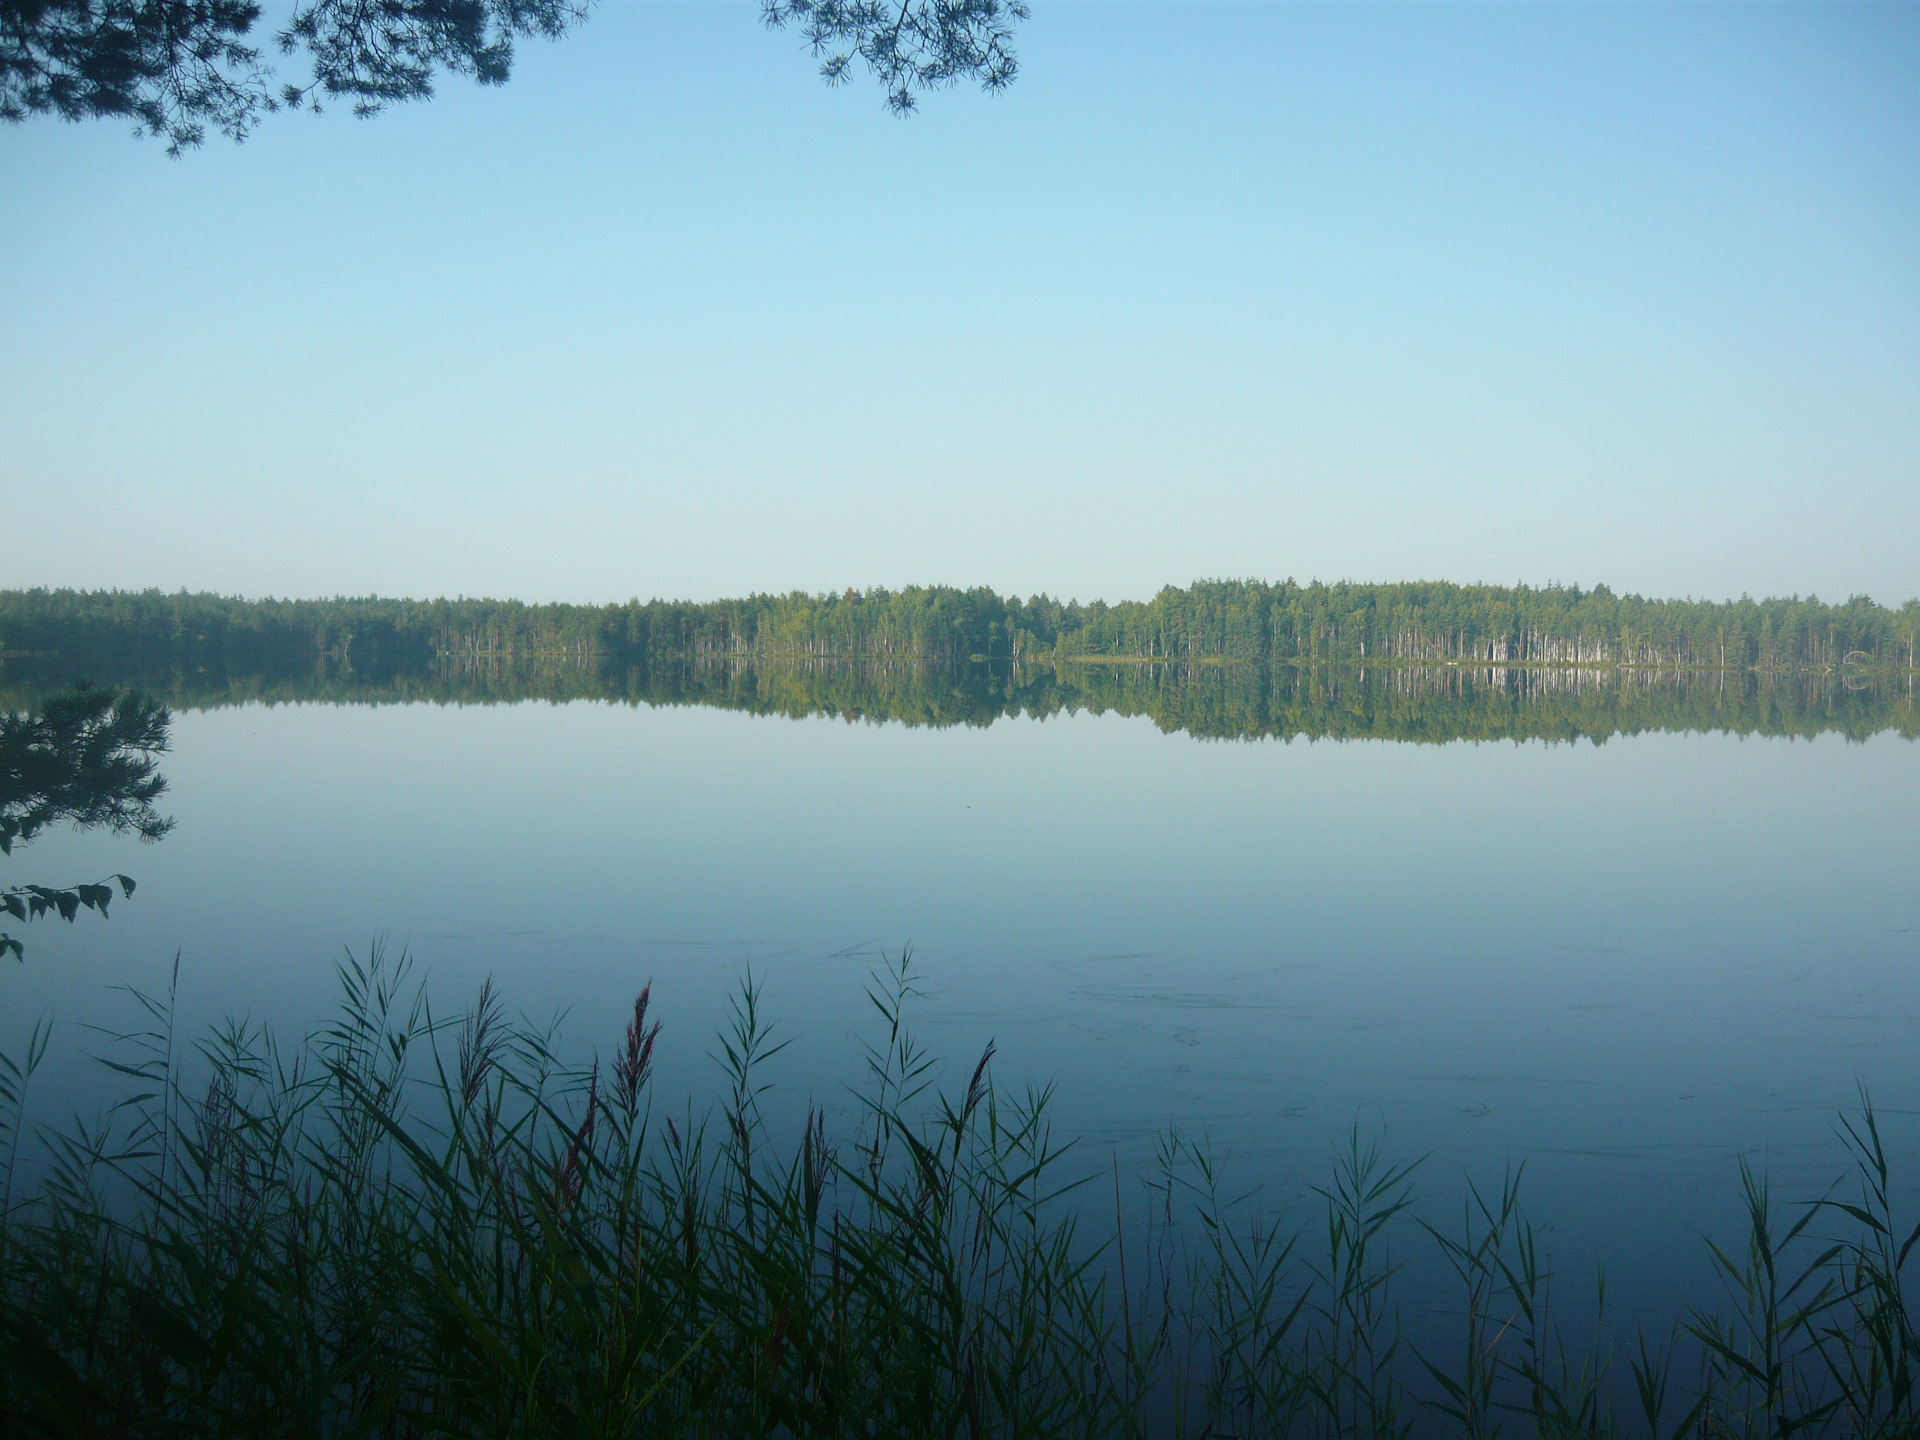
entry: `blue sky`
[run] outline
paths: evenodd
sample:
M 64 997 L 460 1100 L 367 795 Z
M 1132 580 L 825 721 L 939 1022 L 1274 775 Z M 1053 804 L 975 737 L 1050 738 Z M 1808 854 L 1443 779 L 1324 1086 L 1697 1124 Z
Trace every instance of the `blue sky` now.
M 0 583 L 208 588 L 250 594 L 490 594 L 577 601 L 938 582 L 1122 599 L 1204 576 L 1571 581 L 1664 594 L 1920 595 L 1920 6 L 1601 4 L 1129 4 L 1036 0 L 1012 91 L 943 93 L 901 122 L 868 84 L 826 89 L 795 37 L 764 31 L 751 0 L 675 5 L 606 0 L 574 38 L 525 48 L 512 83 L 486 92 L 450 79 L 435 100 L 377 118 L 279 116 L 241 148 L 216 140 L 178 163 L 112 124 L 0 127 Z

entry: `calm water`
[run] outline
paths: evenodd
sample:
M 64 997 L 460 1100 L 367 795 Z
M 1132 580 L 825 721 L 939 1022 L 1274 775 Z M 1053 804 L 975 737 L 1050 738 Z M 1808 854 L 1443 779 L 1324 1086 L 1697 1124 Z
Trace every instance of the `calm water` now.
M 70 834 L 48 836 L 9 863 L 16 877 L 70 880 L 125 869 L 141 886 L 109 919 L 33 926 L 27 962 L 5 978 L 4 1044 L 50 1007 L 61 1025 L 38 1112 L 98 1101 L 85 1024 L 129 1021 L 124 985 L 160 989 L 178 950 L 182 1012 L 191 1025 L 236 1012 L 297 1029 L 331 1005 L 335 957 L 379 934 L 411 952 L 438 1005 L 457 1008 L 488 974 L 530 1015 L 567 1011 L 566 1034 L 607 1049 L 636 988 L 650 978 L 666 1026 L 660 1084 L 674 1095 L 712 1087 L 711 1036 L 749 966 L 792 1046 L 775 1065 L 786 1099 L 833 1098 L 858 1071 L 864 985 L 876 957 L 911 940 L 924 978 L 920 1033 L 960 1071 L 995 1037 L 1001 1081 L 1057 1080 L 1059 1127 L 1085 1137 L 1089 1163 L 1139 1163 L 1168 1123 L 1203 1131 L 1278 1202 L 1322 1177 L 1332 1145 L 1356 1121 L 1400 1154 L 1430 1154 L 1423 1186 L 1438 1202 L 1524 1158 L 1536 1214 L 1566 1264 L 1603 1257 L 1625 1305 L 1670 1299 L 1701 1279 L 1698 1232 L 1726 1229 L 1740 1154 L 1759 1157 L 1792 1195 L 1819 1188 L 1839 1167 L 1831 1122 L 1863 1081 L 1889 1116 L 1912 1180 L 1920 1162 L 1920 746 L 1889 732 L 1862 741 L 1652 733 L 1594 743 L 1209 742 L 1160 732 L 1149 718 L 1081 713 L 943 729 L 579 702 L 471 706 L 253 705 L 178 714 L 167 770 L 177 830 L 158 847 Z

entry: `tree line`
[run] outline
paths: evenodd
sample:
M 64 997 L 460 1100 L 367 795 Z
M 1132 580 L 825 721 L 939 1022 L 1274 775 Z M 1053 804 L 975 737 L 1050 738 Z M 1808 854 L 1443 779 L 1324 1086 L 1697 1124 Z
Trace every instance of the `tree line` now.
M 1211 581 L 1164 589 L 1150 601 L 1116 603 L 999 595 L 987 587 L 919 586 L 822 594 L 800 592 L 704 602 L 653 600 L 594 606 L 473 599 L 245 599 L 186 591 L 0 590 L 0 653 L 245 668 L 317 659 L 379 668 L 458 659 L 586 657 L 640 665 L 667 658 L 754 657 L 1017 661 L 1022 659 L 1233 660 L 1284 664 L 1359 663 L 1670 666 L 1684 668 L 1913 670 L 1920 655 L 1920 599 L 1893 608 L 1859 595 L 1837 605 L 1812 596 L 1718 602 L 1619 595 L 1605 587 Z

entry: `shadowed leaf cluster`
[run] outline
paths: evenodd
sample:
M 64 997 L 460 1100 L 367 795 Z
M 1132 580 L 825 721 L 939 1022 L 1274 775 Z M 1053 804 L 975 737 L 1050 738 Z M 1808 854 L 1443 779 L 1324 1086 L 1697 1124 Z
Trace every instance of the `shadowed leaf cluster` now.
M 169 711 L 139 691 L 116 692 L 82 685 L 47 698 L 33 711 L 0 714 L 0 854 L 10 855 L 54 823 L 133 835 L 144 841 L 158 841 L 174 823 L 159 813 L 154 803 L 168 786 L 158 771 L 158 756 L 168 748 Z M 128 876 L 115 874 L 106 881 L 63 887 L 28 884 L 0 888 L 0 911 L 24 922 L 51 913 L 71 922 L 82 908 L 106 915 L 115 883 L 129 897 L 136 886 Z M 0 954 L 23 955 L 23 945 L 16 937 L 0 932 Z
M 283 56 L 300 56 L 308 72 L 296 81 L 280 81 L 254 36 L 262 11 L 258 0 L 0 0 L 0 118 L 17 122 L 42 113 L 66 119 L 119 118 L 166 142 L 171 155 L 202 143 L 209 129 L 242 141 L 266 113 L 343 102 L 364 118 L 396 103 L 430 98 L 441 74 L 464 75 L 485 86 L 510 79 L 517 41 L 561 37 L 586 19 L 592 0 L 299 0 L 271 43 Z M 1029 10 L 1023 0 L 763 0 L 763 17 L 771 28 L 797 27 L 811 46 L 829 83 L 841 82 L 857 60 L 880 82 L 895 113 L 911 113 L 918 94 L 970 80 L 994 92 L 1010 84 L 1018 68 L 1010 41 Z
M 517 39 L 559 36 L 585 18 L 588 0 L 299 0 L 273 42 L 284 55 L 304 54 L 310 73 L 299 83 L 280 83 L 253 40 L 262 7 L 253 0 L 0 0 L 0 118 L 19 121 L 38 113 L 73 120 L 108 117 L 133 120 L 137 131 L 164 138 L 171 154 L 201 143 L 208 129 L 242 140 L 267 112 L 331 100 L 351 104 L 357 114 L 369 115 L 394 102 L 430 97 L 437 73 L 464 74 L 483 84 L 502 84 L 509 76 Z
M 1011 45 L 1016 26 L 1031 15 L 1025 0 L 799 0 L 762 0 L 763 18 L 771 28 L 797 28 L 821 62 L 821 75 L 831 84 L 843 83 L 857 60 L 885 89 L 890 110 L 905 115 L 918 108 L 918 94 L 969 81 L 992 93 L 1005 89 L 1017 75 L 1018 63 Z

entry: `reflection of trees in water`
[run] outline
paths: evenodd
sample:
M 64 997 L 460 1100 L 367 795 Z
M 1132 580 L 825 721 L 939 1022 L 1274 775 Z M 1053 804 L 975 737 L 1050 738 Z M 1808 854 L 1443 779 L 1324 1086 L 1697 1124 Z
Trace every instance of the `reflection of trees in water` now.
M 483 704 L 588 699 L 651 705 L 701 705 L 763 715 L 929 726 L 986 725 L 1015 714 L 1039 718 L 1082 710 L 1144 716 L 1164 730 L 1206 738 L 1362 738 L 1427 743 L 1493 739 L 1594 740 L 1654 730 L 1793 736 L 1835 731 L 1858 739 L 1885 730 L 1920 739 L 1912 675 L 1475 664 L 1266 665 L 1254 663 L 1086 660 L 1036 664 L 950 664 L 905 658 L 767 658 L 740 654 L 630 666 L 587 654 L 527 664 L 503 656 L 467 655 L 411 666 L 349 667 L 326 661 L 278 670 L 172 669 L 121 676 L 185 709 L 258 702 Z M 11 663 L 0 674 L 0 705 L 24 705 L 61 676 Z
M 1836 731 L 1859 739 L 1886 729 L 1920 738 L 1910 686 L 1904 678 L 1884 677 L 1856 692 L 1825 675 L 1628 668 L 1445 665 L 1441 666 L 1151 667 L 1160 673 L 1139 674 L 1140 666 L 1084 667 L 1080 682 L 1096 706 L 1149 715 L 1162 728 L 1206 736 L 1399 740 L 1432 743 L 1492 739 L 1593 740 L 1654 730 L 1791 736 Z
M 11 713 L 0 713 L 0 852 L 9 855 L 51 826 L 66 823 L 81 829 L 104 829 L 154 842 L 171 829 L 173 821 L 160 815 L 154 803 L 166 788 L 156 757 L 168 748 L 169 711 L 156 701 L 133 690 L 125 693 L 78 686 Z M 0 910 L 22 922 L 53 912 L 71 921 L 83 907 L 106 914 L 115 883 L 128 896 L 135 883 L 122 874 L 98 882 L 59 886 L 24 883 L 0 888 Z M 23 955 L 22 941 L 0 931 L 0 954 Z

